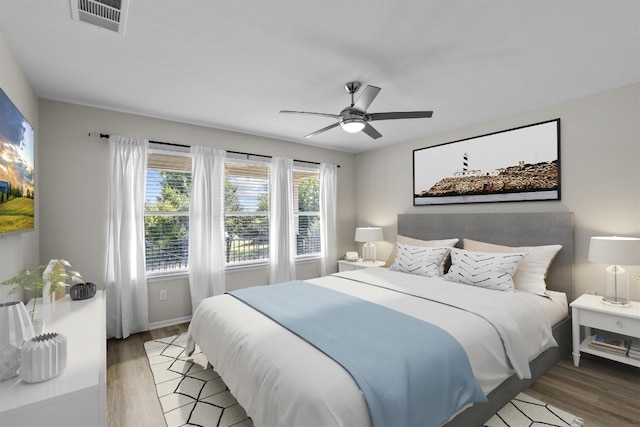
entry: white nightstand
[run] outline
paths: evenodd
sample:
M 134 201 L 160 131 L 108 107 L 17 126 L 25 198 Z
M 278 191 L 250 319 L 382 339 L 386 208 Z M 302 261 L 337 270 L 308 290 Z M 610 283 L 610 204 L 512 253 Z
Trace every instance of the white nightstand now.
M 362 259 L 358 259 L 357 261 L 353 261 L 341 260 L 338 261 L 338 268 L 339 272 L 349 271 L 363 269 L 373 267 L 382 267 L 385 263 L 384 261 L 380 261 L 366 262 L 362 261 Z
M 594 328 L 640 339 L 640 303 L 631 301 L 631 307 L 617 307 L 602 303 L 602 296 L 584 294 L 570 304 L 572 311 L 573 354 L 574 366 L 579 367 L 580 353 L 588 353 L 634 366 L 640 367 L 640 360 L 595 349 L 588 346 L 591 338 L 591 328 Z M 581 343 L 580 326 L 585 326 L 585 338 Z

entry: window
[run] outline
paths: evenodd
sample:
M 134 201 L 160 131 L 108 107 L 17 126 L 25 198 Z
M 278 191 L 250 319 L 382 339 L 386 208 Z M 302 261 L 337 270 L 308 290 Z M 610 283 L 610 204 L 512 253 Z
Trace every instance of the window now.
M 293 176 L 294 216 L 294 220 L 296 224 L 296 230 L 297 256 L 320 255 L 320 219 L 319 196 L 319 174 L 318 170 L 310 170 L 294 169 Z
M 225 164 L 225 225 L 226 259 L 227 264 L 262 261 L 269 260 L 269 165 L 262 163 L 234 160 L 228 160 Z
M 147 272 L 153 272 L 186 269 L 188 260 L 188 243 L 189 207 L 191 184 L 191 158 L 186 154 L 150 150 L 148 156 L 145 199 L 145 244 L 146 266 Z
M 237 263 L 266 261 L 269 257 L 269 177 L 270 168 L 267 164 L 249 161 L 243 162 L 233 160 L 225 164 L 225 213 L 226 259 L 228 264 Z M 296 233 L 297 256 L 319 255 L 320 251 L 319 177 L 318 169 L 294 168 L 293 175 L 294 217 Z
M 145 208 L 145 232 L 147 273 L 158 273 L 186 270 L 188 263 L 189 207 L 191 184 L 191 158 L 189 153 L 151 149 L 148 156 Z M 270 168 L 268 163 L 249 160 L 228 158 L 225 163 L 225 242 L 226 264 L 237 265 L 267 261 L 269 257 L 269 190 Z M 296 233 L 297 256 L 314 256 L 320 254 L 319 173 L 318 169 L 294 166 L 293 176 L 294 214 Z

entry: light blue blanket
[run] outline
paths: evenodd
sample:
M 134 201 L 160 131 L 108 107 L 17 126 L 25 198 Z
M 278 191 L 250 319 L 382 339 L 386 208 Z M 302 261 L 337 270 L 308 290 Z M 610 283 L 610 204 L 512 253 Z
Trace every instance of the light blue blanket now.
M 457 340 L 441 328 L 391 309 L 342 293 L 301 281 L 295 281 L 266 286 L 257 286 L 228 293 L 257 310 L 305 340 L 333 359 L 347 370 L 364 393 L 374 427 L 391 426 L 439 426 L 448 421 L 450 416 L 468 404 L 487 400 L 473 375 L 466 353 Z

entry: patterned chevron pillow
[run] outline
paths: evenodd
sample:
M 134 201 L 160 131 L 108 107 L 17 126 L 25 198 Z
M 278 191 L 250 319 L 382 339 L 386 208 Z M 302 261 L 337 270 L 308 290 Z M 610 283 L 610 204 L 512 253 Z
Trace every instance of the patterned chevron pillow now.
M 464 239 L 463 249 L 479 252 L 514 253 L 528 253 L 527 257 L 522 262 L 513 276 L 514 285 L 517 290 L 524 291 L 543 296 L 546 296 L 546 284 L 545 280 L 551 264 L 559 251 L 563 248 L 561 245 L 526 246 L 516 247 L 505 246 L 467 239 Z
M 449 251 L 450 247 L 437 247 L 415 246 L 400 243 L 396 243 L 397 249 L 395 258 L 393 263 L 389 268 L 390 270 L 431 277 L 439 275 L 439 266 L 447 255 Z
M 489 289 L 503 291 L 514 291 L 515 289 L 512 277 L 516 271 L 520 263 L 527 255 L 527 253 L 495 253 L 477 252 L 453 248 L 451 250 L 451 260 L 452 264 L 448 272 L 444 277 L 446 280 Z

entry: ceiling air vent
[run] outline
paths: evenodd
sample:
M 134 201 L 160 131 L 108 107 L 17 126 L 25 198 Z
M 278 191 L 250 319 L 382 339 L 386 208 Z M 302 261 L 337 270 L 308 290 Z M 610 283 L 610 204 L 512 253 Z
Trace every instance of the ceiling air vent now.
M 129 0 L 70 0 L 72 16 L 73 19 L 87 23 L 112 31 L 122 34 L 124 33 L 124 28 L 125 18 Z

